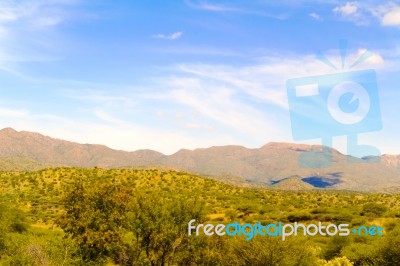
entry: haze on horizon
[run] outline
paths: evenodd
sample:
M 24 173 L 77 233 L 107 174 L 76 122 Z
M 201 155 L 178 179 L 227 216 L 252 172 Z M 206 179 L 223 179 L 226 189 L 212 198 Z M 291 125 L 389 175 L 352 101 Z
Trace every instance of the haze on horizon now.
M 374 55 L 354 69 L 375 69 L 377 73 L 383 129 L 360 136 L 360 142 L 378 147 L 383 154 L 400 154 L 398 135 L 400 128 L 398 116 L 400 92 L 396 87 L 400 80 L 399 40 L 400 22 L 400 1 L 365 1 L 296 1 L 286 0 L 279 3 L 236 1 L 230 2 L 189 0 L 169 2 L 131 2 L 63 0 L 40 1 L 0 1 L 0 77 L 2 84 L 0 103 L 0 128 L 11 127 L 17 130 L 33 131 L 54 137 L 82 143 L 103 144 L 115 149 L 129 150 L 150 149 L 171 154 L 182 148 L 192 149 L 232 144 L 255 148 L 270 142 L 294 142 L 292 138 L 285 83 L 289 78 L 326 74 L 338 72 L 316 60 L 315 53 L 322 52 L 336 64 L 340 66 L 339 39 L 347 39 L 349 46 L 346 62 L 346 67 L 367 49 Z M 333 147 L 344 153 L 345 137 L 334 138 Z M 306 143 L 319 143 L 315 140 Z

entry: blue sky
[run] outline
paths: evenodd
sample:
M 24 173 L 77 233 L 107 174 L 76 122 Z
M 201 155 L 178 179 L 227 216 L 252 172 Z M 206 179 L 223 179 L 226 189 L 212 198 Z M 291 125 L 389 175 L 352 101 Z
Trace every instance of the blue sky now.
M 278 1 L 257 0 L 253 1 L 91 1 L 69 0 L 26 1 L 0 0 L 0 78 L 1 82 L 0 113 L 0 126 L 38 132 L 54 137 L 85 143 L 100 143 L 116 149 L 133 150 L 149 148 L 170 154 L 182 148 L 192 149 L 217 145 L 237 144 L 255 148 L 272 141 L 294 142 L 292 134 L 286 90 L 286 79 L 337 73 L 348 70 L 348 66 L 367 50 L 373 55 L 353 70 L 375 69 L 377 76 L 383 128 L 379 131 L 359 135 L 360 142 L 378 147 L 382 153 L 400 154 L 398 106 L 400 91 L 397 87 L 400 80 L 400 1 Z M 323 53 L 335 64 L 340 65 L 339 42 L 342 38 L 348 41 L 345 70 L 334 70 L 316 59 L 316 53 Z M 344 136 L 333 138 L 333 146 L 346 153 Z M 302 141 L 302 143 L 319 143 L 318 139 Z

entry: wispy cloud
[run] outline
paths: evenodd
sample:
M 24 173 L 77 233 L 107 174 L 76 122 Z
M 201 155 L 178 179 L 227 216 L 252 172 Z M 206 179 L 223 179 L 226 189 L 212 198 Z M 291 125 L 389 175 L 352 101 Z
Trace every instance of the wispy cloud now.
M 376 17 L 380 20 L 382 26 L 400 26 L 400 5 L 396 4 L 392 2 L 390 2 L 384 5 L 380 5 L 376 7 L 370 8 L 370 12 Z
M 212 131 L 215 129 L 211 126 L 206 124 L 192 123 L 187 123 L 186 126 L 187 128 L 195 130 L 201 130 Z
M 214 56 L 229 57 L 242 57 L 245 55 L 238 51 L 231 49 L 227 47 L 219 47 L 191 45 L 183 45 L 178 47 L 176 46 L 170 47 L 158 46 L 149 48 L 151 52 L 155 53 L 168 54 L 173 54 L 194 55 Z
M 19 110 L 7 108 L 0 108 L 0 117 L 15 118 L 15 119 L 19 118 L 23 118 L 28 116 L 29 114 L 30 113 L 26 110 Z
M 374 22 L 374 18 L 370 11 L 370 9 L 371 3 L 365 2 L 348 2 L 344 4 L 336 6 L 332 11 L 342 19 L 348 21 L 352 22 L 359 26 L 365 26 L 369 25 Z
M 158 34 L 151 36 L 154 38 L 161 39 L 172 40 L 176 40 L 182 37 L 183 33 L 184 32 L 176 32 L 168 35 L 164 34 Z
M 257 117 L 264 120 L 263 115 L 254 113 L 259 110 L 252 107 L 258 104 L 277 107 L 283 110 L 288 109 L 285 80 L 296 77 L 336 73 L 336 71 L 329 68 L 316 59 L 314 55 L 298 56 L 293 55 L 285 58 L 279 57 L 271 57 L 261 58 L 259 63 L 251 65 L 236 67 L 225 65 L 197 64 L 182 64 L 178 66 L 176 72 L 181 73 L 179 78 L 175 77 L 162 82 L 173 89 L 175 100 L 185 104 L 192 105 L 195 109 L 200 111 L 213 119 L 219 120 L 225 124 L 232 120 L 232 126 L 239 124 L 234 122 L 237 117 L 245 116 L 242 123 L 247 123 Z M 371 57 L 366 60 L 361 68 L 367 66 L 378 68 L 382 68 L 387 63 L 378 52 L 373 52 Z M 226 118 L 225 115 L 229 115 L 229 111 L 225 112 L 224 116 L 216 115 L 220 112 L 211 105 L 212 104 L 225 110 L 234 110 L 238 108 L 241 110 L 249 110 L 249 113 L 242 112 L 241 115 L 232 115 L 231 119 Z M 354 51 L 349 51 L 346 66 L 349 67 L 359 56 L 365 52 L 365 48 Z M 330 51 L 327 55 L 336 65 L 340 65 L 340 57 L 338 51 Z M 244 98 L 247 98 L 248 103 L 237 101 Z M 220 101 L 211 101 L 214 97 Z M 252 128 L 250 126 L 242 128 Z
M 185 130 L 171 130 L 167 128 L 156 128 L 147 126 L 110 114 L 107 110 L 101 109 L 101 111 L 94 109 L 92 115 L 97 117 L 99 120 L 89 122 L 83 118 L 73 118 L 66 116 L 49 113 L 38 112 L 34 110 L 30 110 L 11 108 L 0 108 L 0 128 L 11 127 L 17 130 L 22 130 L 38 132 L 52 137 L 59 138 L 80 143 L 103 144 L 115 149 L 131 151 L 142 149 L 151 149 L 160 151 L 169 154 L 173 153 L 183 147 L 191 149 L 202 147 L 209 147 L 215 145 L 222 145 L 236 143 L 231 137 L 217 132 L 212 132 L 212 139 L 209 135 L 205 136 L 193 136 L 193 134 L 186 134 Z M 194 125 L 185 126 L 189 132 L 198 129 L 205 131 L 209 131 L 213 129 L 205 125 Z
M 186 1 L 186 4 L 191 7 L 196 9 L 209 11 L 218 12 L 223 12 L 238 11 L 238 9 L 234 7 L 226 5 L 218 4 L 212 4 L 205 1 L 198 2 Z
M 315 13 L 310 13 L 309 16 L 314 19 L 318 21 L 321 21 L 322 19 L 322 18 L 319 14 Z
M 55 52 L 61 51 L 64 46 L 60 40 L 61 35 L 59 33 L 58 26 L 74 19 L 80 11 L 75 11 L 80 1 L 69 0 L 57 0 L 47 1 L 41 0 L 33 1 L 23 0 L 24 1 L 11 0 L 7 1 L 0 1 L 0 67 L 7 69 L 11 69 L 17 72 L 18 65 L 24 62 L 51 61 L 58 60 L 61 56 Z
M 172 90 L 167 93 L 169 101 L 175 102 L 188 107 L 193 111 L 208 119 L 217 123 L 220 131 L 221 127 L 227 127 L 235 134 L 250 136 L 265 141 L 266 136 L 278 136 L 279 129 L 266 118 L 264 113 L 248 104 L 242 102 L 238 97 L 234 88 L 227 86 L 215 85 L 219 83 L 209 84 L 209 81 L 202 79 L 197 79 L 196 83 L 192 83 L 192 87 L 187 83 L 187 79 L 176 78 L 170 80 L 168 85 Z M 199 122 L 194 122 L 185 125 L 192 127 Z
M 131 106 L 135 104 L 129 97 L 121 95 L 115 95 L 107 93 L 99 89 L 94 90 L 92 89 L 84 89 L 78 94 L 73 90 L 65 93 L 65 96 L 74 99 L 79 100 L 83 102 L 96 104 L 106 106 L 120 106 L 122 105 L 127 106 Z M 109 85 L 109 87 L 114 87 L 116 86 Z
M 346 17 L 346 16 L 350 16 L 356 14 L 359 8 L 356 2 L 347 2 L 346 4 L 339 6 L 338 6 L 333 9 L 333 13 L 334 12 Z
M 288 18 L 288 14 L 284 13 L 271 13 L 263 11 L 263 9 L 257 9 L 253 7 L 247 7 L 237 6 L 222 4 L 218 4 L 210 3 L 206 1 L 200 1 L 196 2 L 187 0 L 185 1 L 188 6 L 194 9 L 202 10 L 211 12 L 222 13 L 230 12 L 235 13 L 246 15 L 253 15 L 265 17 L 274 18 L 279 20 L 283 20 Z
M 391 1 L 385 3 L 376 1 L 366 1 L 364 2 L 348 2 L 342 5 L 337 5 L 332 11 L 343 19 L 354 22 L 357 25 L 369 25 L 378 21 L 382 26 L 395 27 L 400 26 L 400 4 Z
M 22 25 L 24 29 L 35 30 L 39 30 L 57 25 L 67 20 L 71 14 L 66 12 L 66 8 L 73 6 L 78 3 L 75 1 L 18 1 L 12 0 L 10 1 L 1 1 L 0 6 L 0 24 L 5 30 L 14 31 Z
M 216 64 L 179 64 L 169 68 L 175 75 L 171 77 L 171 71 L 155 80 L 148 89 L 118 88 L 110 84 L 75 84 L 78 88 L 70 95 L 59 95 L 63 98 L 69 97 L 67 110 L 51 110 L 54 114 L 38 113 L 34 108 L 27 110 L 17 106 L 0 108 L 0 126 L 11 126 L 18 129 L 38 131 L 53 136 L 83 143 L 103 143 L 115 149 L 132 150 L 150 148 L 170 154 L 182 148 L 194 148 L 230 144 L 242 144 L 253 147 L 258 147 L 269 141 L 291 141 L 290 121 L 287 112 L 287 101 L 285 81 L 289 78 L 331 73 L 329 69 L 315 59 L 314 55 L 295 55 L 291 55 L 261 58 L 246 65 L 237 66 Z M 367 63 L 372 66 L 385 63 L 378 52 Z M 340 62 L 339 51 L 328 52 L 329 57 L 336 63 Z M 349 63 L 365 51 L 349 51 Z

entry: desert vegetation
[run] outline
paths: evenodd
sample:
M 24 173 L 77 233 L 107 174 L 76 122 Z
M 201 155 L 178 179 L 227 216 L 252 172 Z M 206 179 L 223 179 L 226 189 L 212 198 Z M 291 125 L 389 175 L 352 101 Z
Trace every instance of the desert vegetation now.
M 1 265 L 400 265 L 400 223 L 400 195 L 329 191 L 283 191 L 237 187 L 206 178 L 182 172 L 139 169 L 109 169 L 53 168 L 34 172 L 18 171 L 0 173 L 0 261 Z M 333 236 L 289 237 L 284 241 L 277 237 L 255 237 L 247 242 L 245 237 L 211 236 L 187 236 L 187 224 L 192 219 L 202 222 L 227 224 L 231 222 L 250 223 L 302 222 L 306 224 L 318 221 L 326 223 L 347 223 L 352 226 L 367 225 L 378 225 L 384 227 L 384 237 L 351 235 L 346 237 Z

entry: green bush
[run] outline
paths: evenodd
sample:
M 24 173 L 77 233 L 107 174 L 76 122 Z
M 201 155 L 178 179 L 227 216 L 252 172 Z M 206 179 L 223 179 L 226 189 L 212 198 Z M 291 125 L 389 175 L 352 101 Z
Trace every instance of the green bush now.
M 338 224 L 345 223 L 351 223 L 352 219 L 353 219 L 353 215 L 351 213 L 347 212 L 343 211 L 345 212 L 341 212 L 336 215 L 335 214 L 332 218 L 332 221 Z
M 312 219 L 312 216 L 309 214 L 304 212 L 300 212 L 298 213 L 292 213 L 287 216 L 287 220 L 292 223 L 295 222 L 308 221 Z
M 362 210 L 361 215 L 367 216 L 380 217 L 387 211 L 387 207 L 386 207 L 383 205 L 371 202 L 372 203 L 368 203 L 364 204 Z

